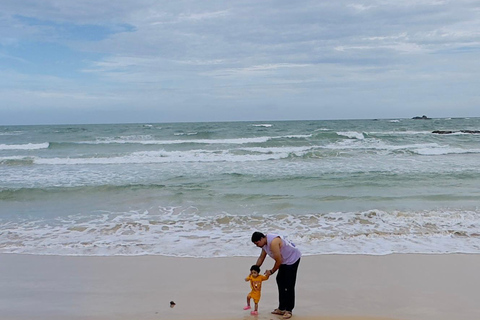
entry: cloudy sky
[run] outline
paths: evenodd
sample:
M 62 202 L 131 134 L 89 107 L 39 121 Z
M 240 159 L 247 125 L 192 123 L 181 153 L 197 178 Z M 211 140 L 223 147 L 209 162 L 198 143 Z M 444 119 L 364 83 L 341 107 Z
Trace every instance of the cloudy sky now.
M 291 1 L 248 1 L 76 0 L 1 0 L 0 9 L 0 124 L 98 123 L 137 122 L 387 118 L 406 118 L 425 114 L 431 117 L 480 117 L 480 0 L 441 0 Z

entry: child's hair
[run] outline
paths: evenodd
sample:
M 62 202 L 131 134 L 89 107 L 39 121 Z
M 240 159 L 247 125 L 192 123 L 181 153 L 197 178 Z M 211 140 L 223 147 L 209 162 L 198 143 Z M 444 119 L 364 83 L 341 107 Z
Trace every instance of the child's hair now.
M 260 273 L 260 267 L 256 265 L 252 265 L 250 269 L 250 271 L 255 271 L 259 273 Z

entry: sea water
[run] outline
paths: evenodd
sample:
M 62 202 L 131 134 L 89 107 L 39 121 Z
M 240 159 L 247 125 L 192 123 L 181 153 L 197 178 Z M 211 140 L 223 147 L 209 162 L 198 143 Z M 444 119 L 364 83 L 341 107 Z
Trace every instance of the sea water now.
M 401 119 L 318 121 L 193 123 L 161 123 L 89 125 L 0 126 L 0 253 L 68 255 L 158 255 L 201 257 L 256 256 L 258 251 L 249 240 L 253 231 L 276 232 L 287 236 L 307 255 L 330 254 L 359 254 L 480 252 L 480 134 L 459 132 L 480 129 L 480 118 L 423 120 Z M 435 134 L 434 130 L 455 131 L 450 134 Z

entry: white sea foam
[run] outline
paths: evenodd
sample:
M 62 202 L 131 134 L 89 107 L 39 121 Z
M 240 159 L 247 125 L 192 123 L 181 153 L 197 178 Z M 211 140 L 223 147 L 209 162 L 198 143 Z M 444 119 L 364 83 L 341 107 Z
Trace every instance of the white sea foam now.
M 265 127 L 269 128 L 267 127 L 272 127 L 272 124 L 254 124 L 251 126 L 258 127 Z
M 6 157 L 0 157 L 0 164 L 6 164 L 11 163 L 9 164 L 16 163 L 22 163 L 20 162 L 29 163 L 33 163 L 33 161 L 34 161 L 32 157 L 16 156 L 8 156 Z M 4 179 L 6 178 L 4 177 L 3 177 Z
M 23 131 L 13 131 L 9 132 L 0 132 L 0 136 L 15 136 L 23 134 Z
M 377 131 L 367 132 L 364 134 L 369 135 L 375 135 L 388 136 L 407 135 L 430 135 L 433 133 L 430 131 L 413 131 L 409 130 L 411 131 Z
M 300 248 L 304 255 L 333 254 L 369 254 L 378 255 L 394 253 L 449 253 L 453 252 L 480 253 L 480 214 L 473 211 L 454 211 L 388 212 L 377 210 L 358 212 L 332 212 L 327 214 L 289 215 L 279 215 L 275 217 L 259 215 L 236 216 L 223 213 L 210 216 L 202 216 L 196 207 L 173 208 L 169 207 L 151 211 L 114 213 L 110 212 L 87 216 L 74 215 L 48 222 L 38 220 L 16 222 L 0 225 L 3 236 L 0 240 L 0 253 L 24 253 L 70 255 L 158 255 L 200 257 L 256 256 L 259 250 L 250 243 L 249 237 L 254 230 L 283 233 Z
M 273 138 L 271 137 L 256 137 L 254 138 L 247 138 L 225 139 L 212 139 L 174 140 L 155 140 L 133 139 L 124 139 L 126 138 L 104 140 L 88 141 L 77 142 L 83 144 L 132 144 L 155 145 L 160 145 L 183 144 L 238 144 L 259 143 L 263 143 Z
M 225 150 L 205 150 L 201 149 L 182 151 L 167 151 L 163 150 L 134 152 L 124 156 L 111 157 L 67 158 L 50 158 L 32 157 L 35 164 L 50 165 L 68 165 L 91 164 L 130 164 L 153 163 L 195 162 L 237 162 L 258 161 L 277 160 L 286 158 L 292 155 L 301 156 L 313 148 L 310 147 L 278 147 L 262 148 L 245 148 Z M 248 151 L 251 153 L 238 153 L 241 151 Z
M 468 149 L 454 148 L 446 146 L 437 146 L 439 147 L 429 148 L 419 148 L 412 150 L 414 152 L 420 155 L 433 155 L 431 156 L 437 155 L 458 154 L 479 153 L 480 153 L 480 149 Z
M 362 140 L 365 138 L 363 134 L 364 133 L 352 131 L 347 131 L 349 132 L 337 132 L 338 135 L 347 137 L 351 139 L 355 139 Z
M 279 147 L 242 147 L 230 149 L 217 150 L 197 149 L 181 151 L 172 151 L 162 150 L 133 152 L 122 156 L 116 156 L 104 157 L 100 156 L 84 157 L 61 157 L 46 158 L 37 156 L 35 157 L 4 157 L 0 159 L 4 162 L 10 160 L 25 160 L 40 165 L 74 165 L 97 164 L 144 164 L 153 163 L 220 162 L 232 162 L 265 161 L 286 159 L 292 156 L 301 157 L 310 152 L 321 152 L 321 150 L 333 150 L 351 152 L 358 152 L 358 150 L 373 150 L 379 153 L 390 152 L 409 152 L 421 155 L 438 155 L 455 154 L 480 153 L 480 149 L 468 149 L 452 148 L 434 143 L 429 143 L 402 145 L 390 145 L 380 140 L 369 138 L 362 140 L 353 139 L 345 140 L 323 146 L 301 146 L 297 147 L 293 146 Z
M 440 145 L 436 143 L 420 143 L 416 144 L 394 145 L 388 144 L 381 140 L 373 138 L 368 138 L 363 140 L 343 140 L 335 143 L 329 144 L 324 147 L 325 149 L 342 150 L 373 150 L 396 151 L 400 151 L 402 150 L 423 155 L 447 154 L 446 151 L 453 153 L 463 153 L 474 152 L 474 150 L 468 150 L 470 151 L 459 149 L 449 149 L 448 147 Z
M 175 136 L 181 136 L 188 135 L 186 136 L 191 135 L 196 135 L 199 133 L 195 132 L 189 132 L 185 133 L 174 133 Z
M 133 136 L 114 138 L 108 138 L 98 139 L 94 141 L 80 141 L 79 144 L 132 144 L 155 145 L 189 144 L 240 144 L 263 143 L 273 140 L 280 139 L 299 139 L 312 137 L 311 133 L 304 135 L 296 135 L 274 136 L 268 136 L 245 138 L 221 139 L 192 139 L 170 140 L 155 140 L 150 136 Z M 197 135 L 195 131 L 190 133 L 174 133 L 178 136 L 191 135 Z
M 107 143 L 105 144 L 112 143 L 135 143 L 138 141 L 149 141 L 153 139 L 154 139 L 152 135 L 146 134 L 136 134 L 138 135 L 133 135 L 114 137 L 109 137 L 99 138 L 94 142 L 88 141 L 90 142 L 78 142 L 81 143 L 89 144 L 93 143 L 97 144 L 98 143 Z
M 299 155 L 303 155 L 306 152 L 314 149 L 314 147 L 308 146 L 304 146 L 300 147 L 245 147 L 239 150 L 243 150 L 262 153 L 273 154 L 289 154 L 294 153 Z
M 18 144 L 11 144 L 13 145 L 5 144 L 0 144 L 0 150 L 32 150 L 45 149 L 49 147 L 49 142 L 44 142 L 46 143 L 42 143 L 34 144 L 36 143 Z
M 307 134 L 309 135 L 289 135 L 278 137 L 274 137 L 273 139 L 285 138 L 294 139 L 299 139 L 308 138 L 312 137 L 312 134 Z

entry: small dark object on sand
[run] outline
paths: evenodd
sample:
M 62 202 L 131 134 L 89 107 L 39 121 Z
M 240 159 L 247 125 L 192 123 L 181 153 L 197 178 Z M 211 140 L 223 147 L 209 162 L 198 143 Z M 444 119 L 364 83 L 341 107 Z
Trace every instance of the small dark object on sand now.
M 170 301 L 170 307 L 172 308 L 176 305 L 174 301 Z

